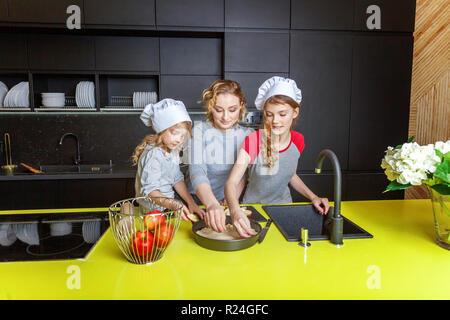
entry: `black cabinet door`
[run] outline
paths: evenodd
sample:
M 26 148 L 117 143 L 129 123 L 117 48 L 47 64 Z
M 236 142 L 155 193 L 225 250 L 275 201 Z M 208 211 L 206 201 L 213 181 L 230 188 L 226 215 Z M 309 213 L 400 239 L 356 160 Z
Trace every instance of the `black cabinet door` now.
M 348 152 L 349 124 L 350 106 L 352 54 L 352 39 L 350 35 L 319 33 L 301 31 L 291 31 L 290 76 L 295 81 L 302 92 L 302 99 L 300 113 L 295 128 L 305 136 L 305 147 L 299 163 L 299 170 L 313 170 L 319 153 L 323 149 L 328 148 L 335 152 L 344 171 L 347 166 Z M 324 168 L 331 168 L 329 161 L 324 161 Z
M 202 74 L 207 75 L 222 75 L 222 39 L 210 38 L 160 38 L 160 45 L 161 67 L 161 74 L 165 74 L 198 75 Z
M 276 1 L 270 0 L 225 0 L 225 27 L 254 28 L 277 28 L 288 29 L 290 26 L 290 0 L 280 0 Z
M 81 10 L 81 21 L 83 21 L 82 13 L 83 11 L 83 0 L 41 0 L 37 1 L 23 0 L 8 0 L 9 10 L 9 20 L 15 22 L 42 23 L 66 23 L 67 18 L 72 14 L 67 14 L 67 8 L 72 5 L 77 5 Z
M 202 111 L 202 104 L 197 103 L 201 98 L 203 90 L 210 86 L 212 82 L 221 78 L 220 76 L 190 76 L 168 75 L 161 75 L 160 79 L 161 87 L 160 85 L 161 99 L 170 98 L 183 101 L 183 102 L 188 110 L 193 110 Z
M 0 68 L 9 69 L 28 69 L 27 54 L 27 45 L 26 38 L 21 35 L 8 35 L 2 34 L 0 37 Z
M 397 0 L 393 1 L 389 0 L 357 0 L 355 3 L 355 14 L 354 23 L 356 29 L 364 31 L 370 31 L 367 23 L 369 18 L 369 25 L 373 22 L 372 18 L 377 19 L 379 15 L 380 23 L 380 29 L 372 29 L 375 31 L 386 31 L 413 32 L 415 24 L 415 14 L 416 0 Z M 379 7 L 373 10 L 368 7 L 374 5 Z
M 349 170 L 381 170 L 380 165 L 385 149 L 389 146 L 394 146 L 406 141 L 408 132 L 413 42 L 413 36 L 355 36 L 354 40 L 350 126 L 349 161 Z
M 95 48 L 96 68 L 99 70 L 113 70 L 140 71 L 159 71 L 159 42 L 157 38 L 139 37 L 97 37 L 95 40 Z
M 30 36 L 28 42 L 29 52 L 28 56 L 30 69 L 67 70 L 91 70 L 95 69 L 94 42 L 93 38 L 85 36 L 73 36 L 51 35 L 38 35 L 34 36 Z
M 223 0 L 156 0 L 156 24 L 159 26 L 175 26 L 198 27 L 224 27 L 224 5 Z
M 7 0 L 0 0 L 0 22 L 3 22 L 8 21 L 8 5 Z
M 385 193 L 383 193 L 389 183 L 389 182 L 384 173 L 377 173 L 352 173 L 344 174 L 343 179 L 343 195 L 346 195 L 342 199 L 347 201 L 368 200 L 379 200 L 400 199 L 404 199 L 404 191 L 392 191 Z
M 225 32 L 225 72 L 289 72 L 289 33 L 277 32 L 270 33 L 250 32 Z
M 332 30 L 352 30 L 353 24 L 354 0 L 341 0 L 337 1 L 333 0 L 291 0 L 291 29 L 309 29 Z
M 288 73 L 261 73 L 239 72 L 225 72 L 225 78 L 233 80 L 239 83 L 246 99 L 247 105 L 247 110 L 255 111 L 256 109 L 254 102 L 258 92 L 259 88 L 264 81 L 274 76 L 288 77 Z
M 117 25 L 153 26 L 155 25 L 155 0 L 131 0 L 127 1 L 119 0 L 89 0 L 85 2 L 85 24 L 92 24 Z

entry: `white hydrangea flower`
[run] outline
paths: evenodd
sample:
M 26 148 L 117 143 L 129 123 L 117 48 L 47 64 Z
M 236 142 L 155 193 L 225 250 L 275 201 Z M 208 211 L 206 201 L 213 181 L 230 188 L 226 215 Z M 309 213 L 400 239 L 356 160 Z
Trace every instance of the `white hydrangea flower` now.
M 434 147 L 442 153 L 445 154 L 450 151 L 450 140 L 448 140 L 444 143 L 443 141 L 438 141 L 436 142 Z

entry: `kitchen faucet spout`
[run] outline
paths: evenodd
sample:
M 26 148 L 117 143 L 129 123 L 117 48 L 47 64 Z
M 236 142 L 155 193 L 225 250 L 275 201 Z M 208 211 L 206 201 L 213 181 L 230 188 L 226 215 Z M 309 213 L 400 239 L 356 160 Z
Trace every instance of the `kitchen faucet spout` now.
M 66 133 L 60 137 L 59 145 L 62 145 L 64 140 L 67 136 L 71 136 L 76 140 L 77 148 L 76 152 L 76 156 L 74 159 L 74 163 L 75 165 L 79 165 L 81 163 L 80 154 L 80 146 L 78 136 L 73 133 Z

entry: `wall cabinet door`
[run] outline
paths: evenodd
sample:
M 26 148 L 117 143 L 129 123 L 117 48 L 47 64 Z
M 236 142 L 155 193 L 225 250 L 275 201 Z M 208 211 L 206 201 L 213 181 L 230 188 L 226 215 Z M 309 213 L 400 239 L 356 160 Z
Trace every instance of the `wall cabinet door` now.
M 155 26 L 155 0 L 131 0 L 127 1 L 119 0 L 89 0 L 85 2 L 85 23 L 88 24 L 123 25 L 146 26 Z
M 37 1 L 23 0 L 8 0 L 9 10 L 9 20 L 15 22 L 42 23 L 65 23 L 70 14 L 66 12 L 67 8 L 72 5 L 76 5 L 80 7 L 82 13 L 83 11 L 83 0 L 41 0 Z M 81 19 L 83 22 L 83 14 Z
M 190 76 L 168 75 L 161 75 L 160 79 L 161 87 L 161 95 L 160 99 L 167 98 L 171 98 L 183 101 L 187 109 L 191 111 L 203 111 L 202 104 L 197 103 L 201 98 L 203 90 L 210 86 L 211 83 L 221 78 L 221 76 Z
M 0 68 L 9 69 L 28 69 L 27 54 L 27 45 L 26 38 L 21 35 L 10 35 L 2 34 L 0 37 Z
M 379 7 L 380 29 L 372 29 L 375 31 L 386 31 L 413 32 L 415 24 L 415 16 L 416 0 L 398 0 L 394 1 L 388 0 L 357 0 L 355 3 L 355 15 L 354 22 L 356 30 L 371 31 L 367 25 L 367 21 L 370 16 L 374 15 L 376 11 L 367 12 L 368 6 L 375 5 Z
M 222 39 L 210 38 L 160 38 L 161 74 L 166 74 L 197 75 L 201 74 L 208 75 L 222 75 Z
M 225 32 L 225 72 L 289 72 L 289 33 L 276 32 L 272 33 L 246 32 Z
M 277 28 L 288 29 L 290 26 L 290 0 L 280 0 L 276 1 L 270 0 L 225 0 L 225 27 L 254 28 Z
M 307 0 L 291 0 L 291 29 L 308 29 L 331 30 L 352 30 L 353 24 L 354 0 L 341 0 L 337 1 L 333 0 L 317 0 L 313 1 Z
M 349 159 L 349 170 L 381 170 L 380 165 L 385 149 L 389 146 L 394 146 L 407 141 L 408 129 L 411 80 L 413 36 L 355 36 L 354 40 L 353 55 L 350 126 Z
M 295 80 L 302 93 L 302 100 L 299 118 L 296 123 L 296 130 L 302 133 L 305 137 L 305 148 L 299 163 L 299 170 L 313 170 L 320 150 L 328 148 L 335 152 L 340 162 L 341 167 L 344 171 L 347 167 L 348 151 L 349 123 L 350 107 L 352 52 L 352 38 L 348 35 L 342 35 L 296 31 L 292 31 L 291 35 L 290 66 L 290 77 Z M 331 169 L 330 161 L 324 161 L 324 168 Z
M 3 22 L 8 21 L 8 5 L 7 0 L 0 0 L 0 22 Z
M 97 37 L 95 40 L 95 48 L 96 68 L 99 70 L 115 70 L 138 71 L 159 71 L 159 42 L 157 38 L 139 37 Z
M 224 27 L 224 5 L 223 0 L 156 0 L 156 24 L 159 26 L 175 26 L 198 27 Z
M 92 37 L 80 36 L 43 35 L 37 35 L 35 36 L 30 36 L 28 41 L 29 51 L 28 57 L 29 61 L 29 65 L 31 69 L 80 70 L 91 70 L 95 68 L 94 41 Z

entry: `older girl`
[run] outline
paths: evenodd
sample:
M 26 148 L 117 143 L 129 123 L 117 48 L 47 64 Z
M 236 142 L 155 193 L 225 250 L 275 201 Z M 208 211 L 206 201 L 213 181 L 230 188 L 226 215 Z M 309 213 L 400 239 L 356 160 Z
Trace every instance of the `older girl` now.
M 199 214 L 202 217 L 204 213 L 198 206 L 190 194 L 184 181 L 184 177 L 179 168 L 179 154 L 180 148 L 183 143 L 191 133 L 191 128 L 192 122 L 183 103 L 179 101 L 171 99 L 164 99 L 157 103 L 147 105 L 141 115 L 141 119 L 146 126 L 152 126 L 156 134 L 146 136 L 140 144 L 135 149 L 132 159 L 134 165 L 138 165 L 135 182 L 135 187 L 136 197 L 141 197 L 145 196 L 154 197 L 175 198 L 175 191 L 187 203 L 188 207 L 183 206 L 182 215 L 182 220 L 188 220 L 187 215 L 194 212 Z M 166 201 L 160 204 L 166 205 L 171 210 L 175 209 L 175 202 Z M 145 207 L 146 205 L 145 201 L 141 201 L 141 205 Z
M 189 186 L 191 193 L 195 193 L 206 208 L 205 223 L 217 232 L 226 231 L 225 220 L 225 214 L 221 204 L 225 204 L 224 199 L 224 187 L 237 156 L 237 152 L 245 137 L 253 131 L 252 129 L 240 127 L 238 123 L 241 118 L 246 115 L 246 100 L 238 83 L 231 80 L 217 80 L 203 91 L 202 100 L 205 104 L 207 121 L 196 123 L 193 129 L 193 137 L 188 149 L 189 165 Z M 235 190 L 235 197 L 239 198 L 245 184 L 244 179 L 238 179 Z
M 233 224 L 240 235 L 247 238 L 253 234 L 248 218 L 240 209 L 236 192 L 240 180 L 249 166 L 249 172 L 248 185 L 243 199 L 243 203 L 254 203 L 277 204 L 293 202 L 288 185 L 289 184 L 298 192 L 309 199 L 320 214 L 326 214 L 329 208 L 328 199 L 318 197 L 306 186 L 296 173 L 299 158 L 304 148 L 304 138 L 302 134 L 292 130 L 299 114 L 301 98 L 301 92 L 293 80 L 280 77 L 272 77 L 264 82 L 259 89 L 255 104 L 259 110 L 263 110 L 264 124 L 263 128 L 253 133 L 246 138 L 239 152 L 237 160 L 225 185 L 225 194 L 228 203 Z

